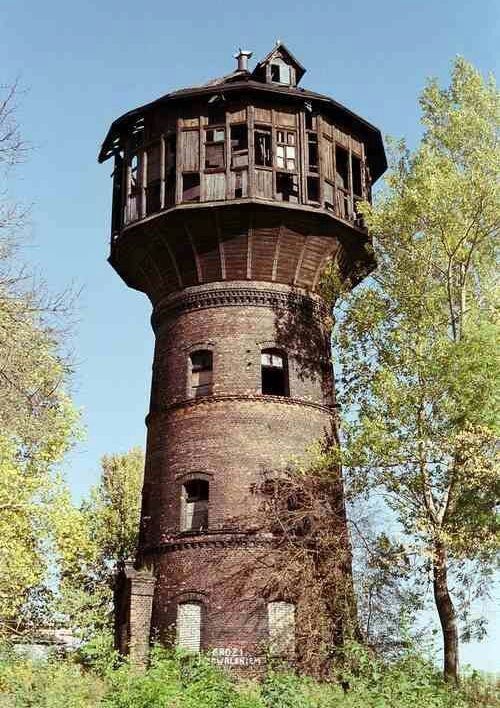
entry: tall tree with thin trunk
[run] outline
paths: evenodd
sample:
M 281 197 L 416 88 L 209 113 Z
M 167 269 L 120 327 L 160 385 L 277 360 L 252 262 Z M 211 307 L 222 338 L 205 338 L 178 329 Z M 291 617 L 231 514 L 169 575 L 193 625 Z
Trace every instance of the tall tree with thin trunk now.
M 494 511 L 500 485 L 495 453 L 498 428 L 498 386 L 499 380 L 497 294 L 494 281 L 497 262 L 499 211 L 499 96 L 493 79 L 485 80 L 465 59 L 456 59 L 449 88 L 441 88 L 435 80 L 429 81 L 420 99 L 424 134 L 418 149 L 411 154 L 402 142 L 396 145 L 385 189 L 372 207 L 363 205 L 364 217 L 374 237 L 378 268 L 366 284 L 337 300 L 336 352 L 340 355 L 339 399 L 344 410 L 343 467 L 355 488 L 381 490 L 408 538 L 407 549 L 421 559 L 420 567 L 429 573 L 443 637 L 445 678 L 458 681 L 459 617 L 464 599 L 475 587 L 484 589 L 498 546 L 498 520 Z M 333 267 L 325 287 L 336 287 Z

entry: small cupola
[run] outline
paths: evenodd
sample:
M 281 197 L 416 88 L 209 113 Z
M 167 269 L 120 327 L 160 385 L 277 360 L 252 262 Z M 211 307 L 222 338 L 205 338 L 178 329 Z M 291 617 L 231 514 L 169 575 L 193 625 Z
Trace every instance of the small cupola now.
M 297 60 L 282 42 L 278 40 L 272 51 L 261 61 L 257 65 L 252 76 L 257 80 L 272 84 L 293 87 L 297 86 L 306 70 Z

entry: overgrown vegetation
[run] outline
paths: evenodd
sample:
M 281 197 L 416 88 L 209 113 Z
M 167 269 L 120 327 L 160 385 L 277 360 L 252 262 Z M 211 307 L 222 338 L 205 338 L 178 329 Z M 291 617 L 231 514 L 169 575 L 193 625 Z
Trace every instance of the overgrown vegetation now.
M 500 705 L 500 686 L 498 681 L 473 673 L 464 678 L 459 690 L 444 683 L 435 666 L 409 651 L 396 661 L 387 664 L 357 644 L 347 644 L 336 672 L 320 683 L 293 673 L 279 666 L 269 667 L 261 683 L 253 681 L 236 682 L 216 668 L 204 657 L 191 657 L 158 649 L 153 650 L 149 667 L 144 672 L 132 667 L 127 663 L 117 664 L 116 657 L 110 655 L 93 667 L 83 667 L 78 657 L 45 661 L 32 661 L 15 656 L 4 650 L 0 660 L 0 705 L 4 708 L 123 708 L 400 708 L 420 706 L 427 708 L 486 708 Z

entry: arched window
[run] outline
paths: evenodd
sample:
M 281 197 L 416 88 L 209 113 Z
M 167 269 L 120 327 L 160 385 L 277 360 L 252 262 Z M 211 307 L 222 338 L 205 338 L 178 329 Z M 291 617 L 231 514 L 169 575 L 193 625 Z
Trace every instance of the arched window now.
M 285 353 L 277 349 L 264 349 L 261 353 L 261 367 L 262 389 L 262 394 L 280 396 L 289 396 L 289 391 L 288 372 L 287 359 Z
M 198 350 L 190 354 L 190 384 L 191 396 L 196 398 L 206 396 L 211 394 L 212 388 L 213 361 L 212 352 L 208 350 Z
M 182 485 L 181 510 L 181 531 L 189 531 L 193 532 L 207 530 L 208 526 L 209 482 L 202 479 L 193 479 L 186 482 Z
M 201 643 L 201 614 L 202 606 L 198 603 L 193 603 L 188 602 L 177 605 L 177 620 L 176 624 L 177 642 L 177 646 L 181 649 L 191 652 L 196 653 L 200 651 Z
M 268 614 L 269 648 L 272 654 L 291 656 L 295 653 L 295 606 L 292 602 L 276 601 L 274 602 L 269 602 L 267 606 Z

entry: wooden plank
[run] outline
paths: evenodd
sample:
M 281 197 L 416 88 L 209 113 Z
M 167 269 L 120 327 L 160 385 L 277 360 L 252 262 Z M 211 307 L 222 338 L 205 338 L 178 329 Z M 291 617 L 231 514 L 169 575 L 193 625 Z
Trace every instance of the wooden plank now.
M 228 123 L 241 123 L 247 121 L 247 108 L 241 108 L 241 109 L 229 111 L 227 113 Z
M 254 114 L 255 123 L 262 123 L 271 124 L 272 118 L 271 109 L 260 107 L 255 106 L 254 110 L 255 116 Z
M 206 173 L 203 175 L 204 189 L 204 201 L 217 201 L 226 200 L 226 174 L 221 172 L 222 173 Z
M 266 199 L 273 199 L 273 174 L 272 170 L 255 168 L 255 196 Z
M 274 117 L 274 125 L 277 126 L 291 128 L 296 128 L 297 123 L 297 119 L 295 111 L 291 109 L 282 109 L 278 111 L 273 111 Z
M 183 130 L 181 133 L 180 149 L 179 151 L 181 155 L 181 170 L 187 172 L 194 172 L 199 171 L 200 165 L 200 130 Z

